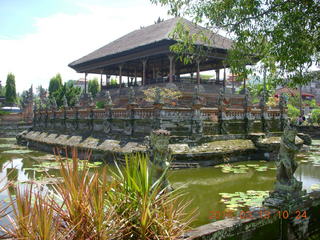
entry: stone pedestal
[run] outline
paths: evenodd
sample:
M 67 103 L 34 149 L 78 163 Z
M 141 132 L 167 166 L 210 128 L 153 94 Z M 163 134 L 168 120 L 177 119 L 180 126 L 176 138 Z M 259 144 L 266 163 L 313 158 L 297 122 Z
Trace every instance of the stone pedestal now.
M 270 195 L 264 202 L 264 206 L 265 206 L 282 210 L 287 210 L 289 213 L 293 211 L 298 209 L 303 202 L 305 198 L 306 192 L 302 190 L 302 182 L 298 181 L 294 176 L 294 172 L 295 172 L 298 166 L 297 162 L 295 160 L 295 153 L 299 151 L 299 147 L 296 143 L 296 138 L 297 132 L 295 128 L 291 126 L 287 123 L 285 130 L 281 139 L 279 154 L 278 160 L 276 161 L 277 169 L 277 179 L 275 185 L 275 189 Z
M 160 130 L 155 130 L 151 132 L 150 139 L 151 163 L 150 161 L 151 166 L 152 176 L 152 181 L 155 182 L 160 178 L 162 178 L 163 187 L 168 187 L 169 185 L 166 175 L 166 172 L 169 168 L 170 163 L 171 159 L 171 152 L 168 147 L 170 138 L 170 132 L 166 130 L 158 129 Z

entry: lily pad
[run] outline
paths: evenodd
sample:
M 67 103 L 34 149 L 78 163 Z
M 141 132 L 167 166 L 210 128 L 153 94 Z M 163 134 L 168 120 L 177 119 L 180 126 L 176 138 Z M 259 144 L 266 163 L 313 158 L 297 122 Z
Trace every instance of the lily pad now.
M 320 191 L 320 184 L 315 184 L 311 185 L 310 189 L 314 191 Z

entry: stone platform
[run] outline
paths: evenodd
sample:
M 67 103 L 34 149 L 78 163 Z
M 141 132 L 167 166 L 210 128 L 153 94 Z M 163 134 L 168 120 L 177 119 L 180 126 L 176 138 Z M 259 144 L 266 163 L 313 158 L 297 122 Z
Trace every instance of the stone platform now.
M 231 135 L 206 137 L 207 142 L 194 146 L 186 144 L 179 144 L 175 143 L 169 144 L 172 154 L 173 160 L 171 166 L 174 168 L 199 167 L 204 166 L 211 166 L 228 162 L 233 162 L 251 160 L 273 160 L 280 143 L 280 137 L 276 136 L 265 137 L 263 134 L 258 138 L 252 135 L 252 139 L 247 139 L 242 135 Z M 66 151 L 70 152 L 71 148 L 77 148 L 80 152 L 92 152 L 92 158 L 109 162 L 115 159 L 122 159 L 125 154 L 136 152 L 148 152 L 147 144 L 142 142 L 122 142 L 118 140 L 89 137 L 86 138 L 81 136 L 50 133 L 38 131 L 24 131 L 17 136 L 18 144 L 24 144 L 35 149 L 53 153 L 54 148 L 59 148 L 62 152 Z M 297 144 L 303 145 L 303 140 L 297 137 Z M 175 136 L 172 136 L 173 142 L 176 141 Z

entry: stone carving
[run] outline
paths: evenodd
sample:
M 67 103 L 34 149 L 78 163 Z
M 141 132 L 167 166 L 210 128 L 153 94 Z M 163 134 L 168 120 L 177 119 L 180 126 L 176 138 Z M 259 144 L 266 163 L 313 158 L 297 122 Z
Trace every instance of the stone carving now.
M 78 95 L 75 97 L 75 106 L 74 104 L 75 108 L 79 108 L 81 106 L 80 101 L 80 99 Z
M 279 155 L 278 159 L 276 163 L 277 167 L 277 173 L 276 178 L 275 191 L 271 193 L 270 197 L 265 200 L 264 205 L 279 208 L 287 208 L 288 210 L 293 209 L 295 205 L 299 203 L 298 199 L 305 194 L 305 191 L 302 191 L 302 182 L 298 181 L 294 176 L 294 174 L 298 166 L 297 162 L 295 160 L 295 154 L 299 151 L 299 147 L 295 144 L 297 131 L 288 121 L 281 139 Z
M 151 132 L 150 139 L 151 161 L 151 165 L 153 180 L 153 182 L 157 181 L 160 177 L 163 177 L 163 186 L 168 187 L 169 185 L 168 181 L 166 177 L 166 172 L 168 169 L 170 164 L 169 163 L 171 160 L 171 152 L 168 147 L 170 138 L 170 132 L 166 130 L 158 129 L 160 130 L 155 130 Z
M 246 88 L 245 91 L 245 96 L 243 105 L 244 109 L 244 127 L 245 133 L 247 136 L 250 132 L 251 126 L 252 126 L 250 110 L 251 106 L 252 106 L 250 93 Z
M 155 95 L 154 104 L 163 104 L 163 99 L 161 95 L 161 89 L 158 87 L 156 87 L 155 90 Z
M 244 99 L 243 106 L 245 110 L 249 107 L 252 106 L 251 100 L 251 96 L 249 91 L 246 89 L 245 91 L 245 95 Z
M 218 126 L 219 134 L 228 134 L 227 127 L 228 127 L 225 121 L 225 110 L 226 106 L 225 101 L 225 96 L 223 88 L 221 88 L 219 93 L 218 102 Z
M 294 182 L 296 182 L 296 180 L 293 175 L 298 165 L 297 164 L 295 160 L 294 161 L 295 154 L 299 149 L 295 144 L 295 138 L 297 134 L 297 133 L 296 129 L 292 127 L 288 124 L 285 129 L 284 133 L 281 140 L 279 156 L 279 160 L 277 163 L 277 181 L 282 184 L 290 185 Z
M 92 94 L 89 92 L 88 95 L 89 99 L 88 103 L 89 101 L 89 107 L 93 108 L 94 107 L 96 106 L 95 102 L 94 102 Z
M 64 94 L 63 99 L 63 105 L 64 109 L 67 109 L 68 108 L 68 104 L 66 96 Z
M 128 93 L 128 104 L 135 104 L 135 92 L 133 88 L 134 87 L 130 87 Z
M 218 100 L 217 104 L 218 102 L 218 107 L 227 105 L 225 103 L 225 94 L 223 90 L 223 88 L 221 88 L 219 92 Z
M 259 106 L 261 110 L 261 127 L 263 132 L 267 133 L 269 130 L 268 122 L 266 120 L 266 97 L 264 92 L 263 91 L 262 96 L 260 99 Z
M 193 105 L 197 105 L 201 104 L 200 90 L 198 85 L 196 85 L 195 88 L 195 90 L 193 94 Z
M 103 122 L 103 129 L 104 133 L 108 134 L 109 133 L 111 132 L 111 124 L 106 118 Z
M 109 91 L 106 91 L 106 105 L 108 106 L 112 106 L 113 104 L 111 96 Z
M 51 100 L 51 106 L 54 110 L 57 109 L 57 105 L 55 97 L 52 97 Z

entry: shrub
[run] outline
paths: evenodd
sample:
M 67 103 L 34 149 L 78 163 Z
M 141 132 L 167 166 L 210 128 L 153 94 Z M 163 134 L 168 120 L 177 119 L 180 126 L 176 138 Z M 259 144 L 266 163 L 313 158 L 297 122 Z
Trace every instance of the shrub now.
M 311 117 L 312 123 L 315 123 L 320 124 L 320 109 L 313 109 L 311 113 Z
M 96 108 L 101 109 L 105 108 L 105 103 L 102 101 L 97 101 L 96 104 Z
M 297 119 L 298 118 L 300 114 L 300 110 L 292 105 L 290 104 L 288 104 L 288 116 L 291 120 L 291 122 L 296 123 Z

